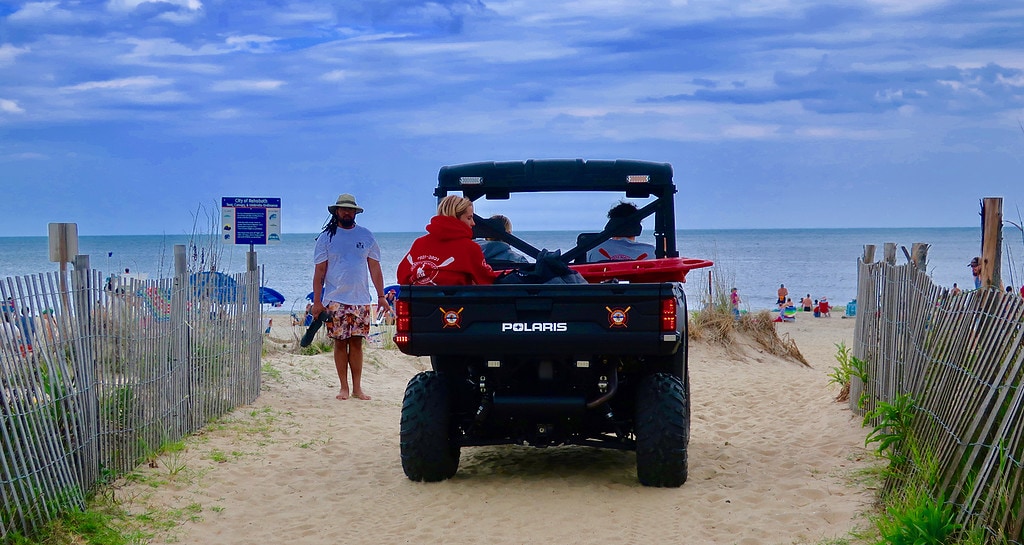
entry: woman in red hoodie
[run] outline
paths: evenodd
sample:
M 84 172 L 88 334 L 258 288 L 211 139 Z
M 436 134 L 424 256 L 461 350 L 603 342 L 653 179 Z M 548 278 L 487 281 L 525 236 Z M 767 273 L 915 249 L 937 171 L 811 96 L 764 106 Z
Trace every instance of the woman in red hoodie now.
M 399 264 L 397 277 L 399 284 L 440 285 L 492 284 L 498 275 L 486 262 L 480 246 L 473 240 L 474 212 L 472 200 L 455 195 L 448 195 L 439 202 L 437 213 L 426 227 L 427 234 L 416 239 L 411 248 Z

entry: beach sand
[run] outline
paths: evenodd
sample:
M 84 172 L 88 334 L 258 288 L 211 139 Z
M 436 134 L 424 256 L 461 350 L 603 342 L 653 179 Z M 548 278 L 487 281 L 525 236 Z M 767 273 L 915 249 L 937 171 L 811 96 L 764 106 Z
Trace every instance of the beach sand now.
M 368 347 L 363 384 L 373 401 L 335 400 L 339 385 L 329 353 L 306 357 L 295 352 L 296 339 L 287 316 L 277 316 L 265 348 L 263 394 L 250 406 L 242 407 L 185 442 L 185 451 L 163 455 L 114 487 L 115 498 L 131 511 L 173 521 L 152 543 L 205 544 L 299 543 L 334 544 L 349 541 L 379 543 L 698 543 L 717 544 L 816 543 L 867 526 L 875 495 L 858 473 L 878 463 L 863 446 L 866 431 L 844 403 L 833 402 L 838 388 L 827 384 L 838 341 L 852 347 L 854 319 L 798 317 L 797 322 L 778 324 L 779 333 L 791 335 L 812 367 L 770 355 L 743 341 L 730 349 L 691 342 L 692 417 L 688 481 L 678 489 L 647 488 L 637 483 L 634 453 L 581 447 L 534 448 L 517 446 L 463 447 L 459 471 L 453 479 L 438 483 L 415 483 L 404 477 L 399 457 L 399 419 L 404 389 L 411 376 L 429 367 L 429 360 Z

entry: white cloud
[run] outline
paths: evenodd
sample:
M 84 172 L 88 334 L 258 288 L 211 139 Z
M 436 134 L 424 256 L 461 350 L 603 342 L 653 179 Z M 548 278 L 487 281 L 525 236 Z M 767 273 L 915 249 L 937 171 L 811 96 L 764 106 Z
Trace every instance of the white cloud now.
M 772 137 L 776 135 L 779 127 L 773 125 L 769 126 L 757 125 L 734 125 L 721 128 L 721 134 L 727 138 L 750 139 L 762 139 Z
M 265 92 L 274 91 L 283 86 L 285 82 L 278 80 L 224 80 L 226 81 L 215 82 L 211 87 L 212 90 L 220 92 Z
M 914 12 L 918 12 L 951 3 L 947 0 L 868 0 L 868 2 L 877 6 L 882 12 L 889 13 L 899 13 L 901 14 Z
M 48 156 L 44 154 L 35 152 L 23 152 L 21 153 L 15 153 L 4 156 L 0 156 L 0 161 L 34 160 L 48 159 Z
M 182 25 L 191 24 L 199 21 L 202 17 L 202 12 L 198 10 L 185 12 L 179 11 L 169 11 L 162 13 L 155 18 L 158 20 L 166 21 L 173 24 Z
M 164 88 L 174 84 L 173 80 L 151 76 L 140 76 L 107 80 L 86 82 L 61 88 L 62 91 L 77 93 L 99 93 L 104 100 L 117 102 L 155 105 L 188 102 L 188 97 L 178 91 Z
M 153 76 L 140 76 L 100 81 L 86 82 L 71 86 L 64 87 L 63 90 L 72 91 L 83 91 L 121 89 L 146 89 L 155 87 L 168 85 L 173 82 L 170 80 Z
M 123 41 L 133 46 L 132 51 L 121 57 L 134 62 L 148 62 L 150 58 L 171 57 L 217 56 L 239 52 L 254 52 L 262 50 L 264 45 L 275 42 L 277 38 L 257 35 L 247 35 L 245 36 L 232 36 L 225 38 L 223 42 L 215 42 L 204 44 L 198 47 L 190 47 L 169 38 L 146 39 L 136 38 L 129 38 Z M 204 69 L 195 71 L 210 72 Z
M 73 22 L 82 19 L 71 12 L 59 7 L 59 2 L 54 1 L 50 2 L 30 2 L 25 4 L 17 11 L 11 14 L 7 19 L 12 22 L 41 22 L 49 24 Z
M 303 24 L 330 23 L 335 21 L 335 17 L 332 11 L 326 6 L 288 6 L 282 8 L 288 10 L 276 12 L 272 15 L 274 21 L 286 25 Z
M 238 118 L 242 116 L 242 111 L 238 109 L 234 108 L 227 108 L 225 109 L 219 110 L 211 112 L 208 117 L 212 119 L 225 120 Z
M 0 45 L 0 65 L 10 64 L 15 60 L 18 55 L 26 53 L 30 50 L 29 49 L 16 47 L 9 44 Z
M 13 113 L 17 114 L 24 113 L 24 111 L 15 101 L 6 99 L 0 99 L 0 112 L 9 113 Z
M 348 77 L 348 72 L 344 70 L 332 70 L 322 75 L 321 79 L 325 81 L 336 82 L 344 80 Z
M 155 3 L 154 0 L 110 0 L 107 4 L 108 8 L 113 11 L 120 11 L 124 12 L 133 10 L 145 3 Z M 202 2 L 198 0 L 159 0 L 160 3 L 164 3 L 182 7 L 191 10 L 198 10 L 202 9 Z

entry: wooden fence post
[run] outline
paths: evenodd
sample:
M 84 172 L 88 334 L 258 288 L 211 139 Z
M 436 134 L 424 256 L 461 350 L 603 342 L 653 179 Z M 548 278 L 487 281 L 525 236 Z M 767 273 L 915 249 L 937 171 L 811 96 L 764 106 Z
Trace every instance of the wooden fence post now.
M 94 347 L 95 340 L 94 335 L 93 276 L 88 255 L 75 255 L 74 260 L 74 270 L 71 275 L 74 315 L 74 338 L 72 342 L 75 352 L 72 364 L 75 374 L 75 380 L 79 385 L 77 399 L 80 414 L 76 416 L 81 424 L 81 431 L 83 439 L 83 462 L 81 466 L 82 489 L 85 490 L 100 479 L 101 454 L 99 438 L 99 391 L 96 372 L 97 366 Z M 64 312 L 71 316 L 71 308 L 64 308 Z
M 857 343 L 862 338 L 867 319 L 864 314 L 866 306 L 862 300 L 862 292 L 866 292 L 865 283 L 871 281 L 867 266 L 875 261 L 876 246 L 871 244 L 863 245 L 863 256 L 858 264 L 857 297 L 858 307 L 856 316 L 854 345 L 851 349 L 854 357 L 865 358 L 863 346 Z M 848 406 L 853 413 L 862 416 L 864 412 L 859 402 L 865 387 L 863 380 L 858 376 L 852 375 L 850 379 Z
M 874 262 L 876 246 L 869 244 L 863 246 L 864 251 L 862 260 L 864 264 L 869 264 Z
M 890 265 L 896 265 L 896 244 L 892 242 L 885 242 L 883 248 L 883 258 L 884 262 Z
M 1001 274 L 1002 214 L 1002 197 L 989 197 L 982 200 L 982 228 L 981 271 L 980 275 L 982 287 L 1002 289 Z
M 168 399 L 168 403 L 173 406 L 175 428 L 173 437 L 177 439 L 197 429 L 199 425 L 192 409 L 193 397 L 189 355 L 189 338 L 188 313 L 186 307 L 188 299 L 186 292 L 189 286 L 189 282 L 186 259 L 186 245 L 177 244 L 172 247 L 175 268 L 171 296 L 170 359 L 171 372 L 170 376 L 178 378 L 174 387 L 176 391 L 170 392 L 173 397 Z
M 926 243 L 913 243 L 911 253 L 911 262 L 913 266 L 922 272 L 926 272 L 926 267 L 927 255 L 930 245 Z

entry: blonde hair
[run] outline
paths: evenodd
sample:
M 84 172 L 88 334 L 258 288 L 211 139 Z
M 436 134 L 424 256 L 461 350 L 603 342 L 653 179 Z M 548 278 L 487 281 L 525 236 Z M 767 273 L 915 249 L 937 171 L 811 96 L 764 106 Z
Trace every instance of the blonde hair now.
M 458 217 L 466 211 L 473 204 L 470 199 L 455 195 L 448 195 L 439 202 L 437 209 L 437 215 L 442 216 Z

